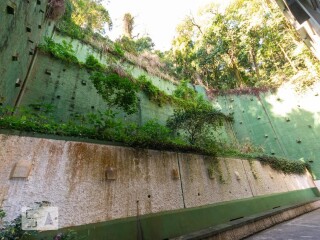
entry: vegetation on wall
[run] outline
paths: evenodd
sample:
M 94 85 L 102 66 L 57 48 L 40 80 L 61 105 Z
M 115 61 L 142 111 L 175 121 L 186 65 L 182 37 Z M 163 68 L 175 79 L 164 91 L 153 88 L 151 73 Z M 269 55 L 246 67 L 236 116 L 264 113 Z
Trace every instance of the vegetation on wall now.
M 157 87 L 144 75 L 135 78 L 118 64 L 111 64 L 107 66 L 102 65 L 93 55 L 88 55 L 85 63 L 81 63 L 77 58 L 71 44 L 64 41 L 61 43 L 56 43 L 50 38 L 46 38 L 43 44 L 39 44 L 39 49 L 52 55 L 57 58 L 67 62 L 77 64 L 82 67 L 92 70 L 90 79 L 92 80 L 98 92 L 109 105 L 122 108 L 125 112 L 130 114 L 136 111 L 137 107 L 137 92 L 139 89 L 144 92 L 149 99 L 160 106 L 164 104 L 172 104 L 178 107 L 186 106 L 194 104 L 194 98 L 197 94 L 194 90 L 187 87 L 186 82 L 182 81 L 178 86 L 174 94 L 175 95 L 170 95 L 161 90 Z M 187 95 L 180 95 L 184 91 L 189 91 L 191 98 Z
M 35 114 L 24 113 L 14 116 L 4 113 L 0 120 L 1 127 L 20 130 L 67 136 L 78 136 L 95 139 L 120 142 L 129 146 L 169 150 L 188 151 L 212 155 L 224 153 L 215 141 L 215 131 L 226 121 L 232 121 L 231 117 L 227 116 L 216 110 L 190 87 L 187 81 L 181 81 L 173 95 L 169 95 L 152 84 L 150 80 L 144 75 L 134 78 L 118 64 L 110 63 L 109 67 L 103 65 L 91 55 L 88 56 L 85 63 L 79 63 L 71 44 L 66 42 L 56 43 L 51 39 L 46 39 L 44 44 L 40 45 L 40 49 L 64 61 L 77 64 L 91 70 L 91 79 L 98 92 L 107 103 L 130 114 L 137 110 L 137 93 L 139 89 L 144 92 L 149 99 L 160 106 L 164 104 L 172 104 L 177 108 L 168 121 L 167 126 L 163 126 L 151 121 L 140 127 L 133 124 L 125 124 L 115 119 L 115 114 L 109 111 L 88 115 L 70 122 L 60 123 L 47 113 Z M 237 39 L 241 34 L 239 14 L 235 12 L 235 7 L 231 6 L 226 13 L 230 15 L 216 14 L 211 27 L 202 32 L 198 40 L 193 39 L 194 35 L 190 34 L 196 26 L 193 18 L 188 18 L 187 27 L 182 31 L 181 48 L 176 56 L 171 52 L 171 59 L 179 56 L 175 70 L 177 74 L 200 84 L 205 77 L 205 85 L 222 89 L 247 86 L 262 86 L 261 82 L 270 77 L 267 72 L 273 72 L 271 64 L 261 66 L 253 59 L 263 56 L 263 44 L 269 39 L 263 37 L 255 38 L 258 42 L 251 41 L 247 47 L 241 39 Z M 145 68 L 143 61 L 152 62 L 153 56 L 146 54 L 137 54 L 153 48 L 153 44 L 150 38 L 134 40 L 129 37 L 114 44 L 104 40 L 106 44 L 98 47 L 105 48 L 120 60 L 124 59 Z M 64 28 L 69 35 L 82 40 L 88 37 L 86 30 L 92 35 L 94 27 L 98 33 L 99 26 L 86 13 L 79 11 L 86 1 L 74 0 L 79 5 L 76 11 L 67 10 Z M 77 24 L 75 19 L 75 13 L 82 22 L 81 14 L 85 14 L 87 23 Z M 296 167 L 286 167 L 282 170 L 287 173 L 296 171 Z M 163 66 L 155 59 L 154 64 L 155 69 L 161 70 Z M 227 36 L 219 36 L 225 31 L 231 34 Z M 151 63 L 146 67 L 147 71 L 154 71 L 147 68 L 154 67 Z M 268 163 L 272 166 L 273 162 L 269 158 Z M 38 106 L 32 110 L 42 110 Z M 246 41 L 252 39 L 245 35 Z M 251 37 L 254 38 L 256 33 L 252 33 Z M 246 4 L 246 0 L 238 1 Z M 282 167 L 287 163 L 281 163 Z
M 207 144 L 214 140 L 214 133 L 217 129 L 223 125 L 224 121 L 232 121 L 232 118 L 227 116 L 220 112 L 216 110 L 210 105 L 205 102 L 200 96 L 196 101 L 196 104 L 187 107 L 174 110 L 174 114 L 169 118 L 167 122 L 167 126 L 175 132 L 180 131 L 184 133 L 187 140 L 191 145 Z
M 59 43 L 54 42 L 51 38 L 45 38 L 45 40 L 43 44 L 39 44 L 39 49 L 45 52 L 47 52 L 60 59 L 67 62 L 72 63 L 79 63 L 74 51 L 72 47 L 72 44 L 65 41 L 64 40 L 61 44 Z
M 166 103 L 173 103 L 175 102 L 173 97 L 172 96 L 167 94 L 163 91 L 158 88 L 159 87 L 154 86 L 152 82 L 144 75 L 138 76 L 137 83 L 142 91 L 145 93 L 149 100 L 150 100 L 156 103 L 160 106 L 161 106 Z
M 219 147 L 212 137 L 204 141 L 196 141 L 194 145 L 187 141 L 183 135 L 178 136 L 173 134 L 171 129 L 158 123 L 153 120 L 149 121 L 142 126 L 139 126 L 133 123 L 129 124 L 117 119 L 115 113 L 110 110 L 103 112 L 91 113 L 84 116 L 80 116 L 66 122 L 62 122 L 55 119 L 53 115 L 54 107 L 47 104 L 37 104 L 29 107 L 16 109 L 16 115 L 12 115 L 13 108 L 0 106 L 0 129 L 9 129 L 28 132 L 74 137 L 85 139 L 93 139 L 121 143 L 126 146 L 130 146 L 140 148 L 149 148 L 159 150 L 178 151 L 195 153 L 213 156 L 229 156 L 242 157 L 246 159 L 257 159 L 275 169 L 286 173 L 303 174 L 308 165 L 304 163 L 275 158 L 264 155 L 254 150 L 250 151 L 250 153 L 246 150 L 239 151 L 233 150 L 229 147 L 229 154 L 224 151 L 228 146 L 224 145 Z M 203 133 L 204 138 L 207 133 Z M 216 170 L 220 169 L 215 166 Z
M 98 92 L 106 102 L 110 106 L 116 106 L 124 110 L 125 112 L 130 114 L 135 112 L 137 108 L 137 96 L 136 94 L 138 89 L 136 85 L 127 78 L 121 76 L 114 72 L 105 73 L 94 71 L 90 78 L 93 82 L 94 85 Z
M 129 124 L 117 119 L 115 113 L 110 110 L 103 112 L 91 113 L 84 116 L 80 116 L 66 122 L 62 122 L 55 119 L 52 113 L 54 107 L 46 106 L 40 106 L 35 109 L 32 107 L 16 109 L 16 115 L 12 115 L 13 109 L 6 107 L 0 107 L 0 129 L 10 129 L 22 131 L 64 136 L 76 137 L 114 142 L 122 143 L 126 146 L 164 150 L 191 152 L 210 155 L 212 152 L 198 146 L 193 146 L 189 144 L 182 139 L 178 137 L 173 136 L 170 129 L 161 125 L 154 121 L 150 121 L 141 126 L 133 123 Z
M 128 62 L 140 67 L 148 72 L 167 80 L 176 81 L 173 77 L 166 73 L 168 69 L 166 68 L 165 64 L 162 64 L 160 59 L 157 55 L 149 52 L 153 50 L 154 44 L 149 36 L 145 36 L 134 39 L 124 36 L 113 42 L 104 34 L 102 26 L 108 25 L 110 27 L 112 26 L 112 22 L 106 9 L 102 10 L 102 6 L 99 1 L 93 0 L 66 0 L 66 10 L 64 16 L 56 24 L 56 30 L 63 34 L 79 40 L 90 45 L 98 51 L 111 54 L 117 58 L 115 61 L 120 60 L 125 60 Z M 89 4 L 89 10 L 85 9 L 86 4 Z M 97 12 L 99 13 L 96 16 L 91 16 Z M 112 59 L 110 55 L 108 59 Z M 100 16 L 101 14 L 105 17 Z
M 265 155 L 261 156 L 258 156 L 257 158 L 262 164 L 266 164 L 270 166 L 272 168 L 278 171 L 280 171 L 286 174 L 304 174 L 306 170 L 306 169 L 310 170 L 310 166 L 306 163 L 301 161 L 290 161 L 283 159 Z

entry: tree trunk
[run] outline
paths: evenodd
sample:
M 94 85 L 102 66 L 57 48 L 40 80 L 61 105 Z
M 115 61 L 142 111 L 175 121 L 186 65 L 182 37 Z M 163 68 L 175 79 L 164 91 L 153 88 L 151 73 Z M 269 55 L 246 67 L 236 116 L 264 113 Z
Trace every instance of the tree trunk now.
M 232 68 L 236 77 L 237 81 L 236 84 L 237 82 L 236 86 L 238 87 L 242 87 L 243 83 L 243 81 L 239 70 L 237 65 L 232 56 L 229 55 L 232 65 Z
M 253 46 L 250 50 L 250 54 L 252 58 L 253 64 L 255 68 L 256 75 L 258 80 L 260 80 L 259 67 L 257 63 L 256 55 L 254 51 L 254 50 Z
M 294 71 L 297 72 L 298 70 L 295 66 L 294 64 L 289 57 L 285 51 L 279 43 L 276 44 L 279 46 L 279 47 L 284 56 L 290 64 Z

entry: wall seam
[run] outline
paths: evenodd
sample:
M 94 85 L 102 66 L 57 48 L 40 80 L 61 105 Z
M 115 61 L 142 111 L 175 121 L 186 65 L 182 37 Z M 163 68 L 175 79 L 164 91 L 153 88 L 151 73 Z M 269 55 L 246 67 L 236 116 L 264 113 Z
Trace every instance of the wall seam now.
M 177 164 L 178 162 L 179 174 L 180 182 L 182 195 L 183 205 L 185 209 L 186 207 L 185 201 L 184 194 L 182 179 L 181 171 L 180 160 L 180 155 L 178 152 Z

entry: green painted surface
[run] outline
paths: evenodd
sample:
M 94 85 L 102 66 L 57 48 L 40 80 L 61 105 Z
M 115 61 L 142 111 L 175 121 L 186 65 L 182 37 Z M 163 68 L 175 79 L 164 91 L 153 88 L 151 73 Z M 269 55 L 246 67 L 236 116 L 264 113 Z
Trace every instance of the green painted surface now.
M 290 97 L 282 96 L 283 100 L 274 100 L 279 98 L 278 93 L 261 93 L 259 97 L 248 95 L 241 95 L 237 96 L 233 95 L 217 97 L 214 102 L 217 106 L 221 108 L 224 113 L 229 113 L 234 112 L 235 121 L 233 125 L 234 133 L 239 143 L 250 142 L 257 146 L 262 146 L 266 154 L 269 154 L 293 160 L 302 160 L 310 163 L 312 168 L 314 177 L 320 179 L 320 151 L 318 151 L 318 140 L 320 136 L 319 112 L 316 105 L 312 106 L 306 106 L 290 105 Z M 319 97 L 314 94 L 310 102 L 316 103 Z M 302 141 L 299 144 L 298 140 Z
M 108 63 L 108 54 L 106 54 L 101 51 L 99 51 L 95 48 L 88 44 L 85 44 L 80 41 L 76 39 L 73 39 L 65 35 L 62 35 L 55 31 L 52 37 L 54 41 L 58 43 L 62 43 L 64 41 L 68 42 L 66 43 L 71 43 L 73 50 L 74 50 L 77 57 L 80 62 L 85 62 L 88 55 L 92 55 L 101 63 L 105 65 L 109 64 Z
M 0 3 L 0 77 L 0 103 L 11 105 L 14 105 L 30 65 L 37 42 L 42 38 L 42 32 L 46 27 L 47 23 L 44 22 L 44 18 L 47 2 L 47 0 L 41 1 L 37 5 L 37 1 L 5 0 L 1 0 Z M 15 86 L 19 78 L 20 86 Z
M 85 62 L 88 55 L 92 55 L 102 64 L 108 66 L 109 62 L 109 58 L 108 53 L 102 52 L 104 51 L 99 51 L 95 48 L 88 44 L 85 44 L 79 40 L 73 39 L 67 36 L 59 34 L 58 32 L 54 32 L 53 39 L 55 42 L 62 43 L 62 40 L 72 44 L 74 50 L 77 57 L 80 62 Z M 148 76 L 148 78 L 155 86 L 169 94 L 172 94 L 176 87 L 176 85 L 170 81 L 164 80 L 156 76 L 151 75 L 141 68 L 125 62 L 120 64 L 133 76 L 137 78 L 142 75 Z
M 310 163 L 314 174 L 317 179 L 320 179 L 320 152 L 318 146 L 320 135 L 319 115 L 320 113 L 317 109 L 318 96 L 313 96 L 310 102 L 311 102 L 314 107 L 313 109 L 309 109 L 302 106 L 295 105 L 291 110 L 287 109 L 283 109 L 286 114 L 279 115 L 277 108 L 278 103 L 274 103 L 269 99 L 273 96 L 269 94 L 264 94 L 261 99 L 271 121 L 272 126 L 274 129 L 281 145 L 287 158 L 297 160 L 302 159 Z M 301 139 L 301 143 L 297 142 Z M 288 102 L 291 100 L 284 100 Z
M 93 112 L 102 111 L 102 112 L 110 108 L 107 105 L 100 95 L 97 92 L 91 80 L 89 79 L 90 75 L 87 70 L 74 64 L 68 64 L 47 55 L 39 52 L 37 56 L 36 63 L 31 73 L 26 85 L 24 94 L 21 102 L 21 106 L 26 106 L 39 103 L 46 104 L 50 104 L 54 106 L 54 114 L 57 118 L 65 121 L 73 118 Z M 127 116 L 121 112 L 119 116 L 127 119 L 133 122 L 138 122 L 138 114 L 134 114 Z
M 210 205 L 200 207 L 146 215 L 139 218 L 135 217 L 93 224 L 70 228 L 76 231 L 81 239 L 86 239 L 95 240 L 99 239 L 118 240 L 144 239 L 147 240 L 160 240 L 169 238 L 192 232 L 212 226 L 227 223 L 236 218 L 249 216 L 271 210 L 276 207 L 297 204 L 317 199 L 320 195 L 316 188 L 307 189 L 283 193 L 262 196 L 245 199 L 237 200 Z M 56 232 L 45 232 L 37 239 L 51 239 Z M 143 238 L 138 238 L 139 234 L 138 229 L 142 230 Z

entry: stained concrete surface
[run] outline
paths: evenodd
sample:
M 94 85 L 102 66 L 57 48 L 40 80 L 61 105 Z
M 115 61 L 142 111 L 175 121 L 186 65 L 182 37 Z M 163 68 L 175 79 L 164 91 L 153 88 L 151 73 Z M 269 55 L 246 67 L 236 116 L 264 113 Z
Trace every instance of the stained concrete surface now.
M 277 225 L 245 239 L 248 240 L 297 240 L 308 239 L 313 240 L 320 239 L 320 209 L 311 212 L 303 215 L 294 219 L 288 221 Z
M 65 227 L 93 223 L 136 216 L 138 210 L 141 215 L 201 206 L 238 199 L 246 199 L 251 197 L 311 188 L 315 186 L 309 173 L 302 176 L 287 175 L 285 180 L 283 173 L 273 170 L 268 166 L 263 166 L 259 161 L 254 161 L 251 168 L 247 160 L 227 158 L 219 158 L 219 164 L 213 166 L 221 173 L 215 175 L 215 180 L 208 177 L 208 168 L 212 166 L 212 159 L 200 155 L 128 148 L 126 147 L 48 139 L 6 135 L 0 134 L 0 205 L 7 213 L 7 221 L 12 220 L 19 215 L 22 206 L 32 206 L 37 202 L 46 201 L 59 208 L 59 227 Z M 26 178 L 12 178 L 12 169 L 21 161 L 25 161 L 27 166 L 31 165 L 31 170 Z M 108 168 L 113 168 L 117 171 L 115 180 L 109 180 L 105 178 L 105 173 Z M 175 168 L 178 172 L 181 179 L 172 179 L 172 172 Z M 287 187 L 286 182 L 291 182 L 291 187 Z M 235 171 L 239 174 L 240 179 L 238 181 Z M 258 179 L 252 176 L 254 170 Z M 219 180 L 221 174 L 223 182 Z

